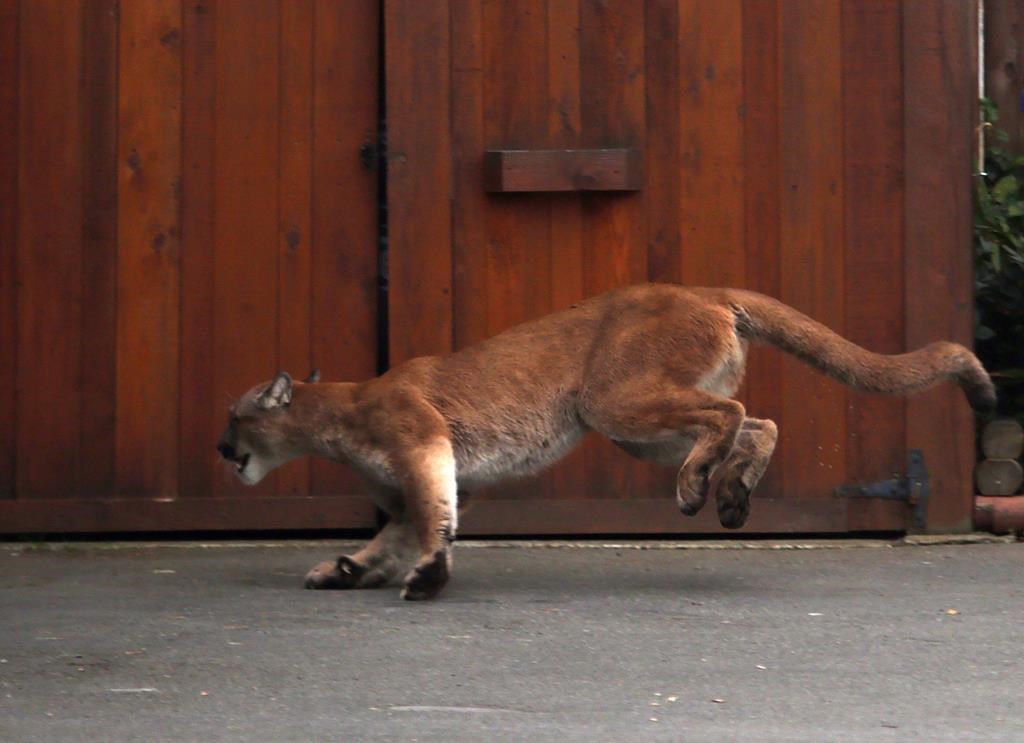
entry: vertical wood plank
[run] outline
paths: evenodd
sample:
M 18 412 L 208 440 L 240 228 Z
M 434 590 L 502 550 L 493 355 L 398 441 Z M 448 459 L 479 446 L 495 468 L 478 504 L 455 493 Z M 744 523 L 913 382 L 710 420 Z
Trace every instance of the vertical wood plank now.
M 680 195 L 678 218 L 682 225 L 682 274 L 684 283 L 700 286 L 743 286 L 745 281 L 743 138 L 742 115 L 743 56 L 742 51 L 742 16 L 740 0 L 688 0 L 680 4 L 679 81 L 680 92 L 678 124 L 681 128 Z
M 83 158 L 80 129 L 81 120 L 82 4 L 72 0 L 42 0 L 22 3 L 19 24 L 19 87 L 23 94 L 19 102 L 19 210 L 17 272 L 17 320 L 18 324 L 16 421 L 17 429 L 17 488 L 19 497 L 73 497 L 79 491 L 81 423 L 78 418 L 80 394 L 82 256 Z
M 548 91 L 546 144 L 554 148 L 575 148 L 580 140 L 581 132 L 580 50 L 580 0 L 550 0 L 547 4 L 547 67 L 546 72 Z M 579 194 L 551 194 L 549 208 L 550 280 L 550 303 L 553 310 L 566 308 L 584 297 L 581 200 Z
M 581 0 L 581 138 L 583 147 L 645 147 L 645 3 L 603 1 Z M 582 195 L 583 223 L 584 288 L 587 295 L 593 295 L 614 287 L 643 281 L 647 274 L 647 243 L 644 196 L 642 192 L 630 195 L 586 194 Z M 628 458 L 603 439 L 597 439 L 587 453 L 588 478 L 585 492 L 592 497 L 634 497 L 661 489 L 671 477 L 667 472 Z
M 389 127 L 388 192 L 390 279 L 389 315 L 391 364 L 395 364 L 419 354 L 448 352 L 452 347 L 451 178 L 450 80 L 451 64 L 449 3 L 442 0 L 385 0 L 385 15 L 388 123 Z
M 580 0 L 549 0 L 547 10 L 547 55 L 548 117 L 547 144 L 556 148 L 574 148 L 579 143 L 581 132 L 580 46 Z M 553 311 L 567 308 L 585 297 L 584 276 L 582 203 L 579 194 L 554 194 L 549 196 L 550 307 Z M 547 497 L 578 497 L 586 483 L 587 451 L 586 445 L 577 449 L 555 467 L 545 482 L 544 492 Z
M 85 497 L 109 497 L 114 489 L 115 416 L 116 400 L 116 329 L 118 157 L 117 143 L 118 115 L 118 3 L 114 0 L 101 0 L 83 5 L 83 101 L 82 138 L 85 161 L 83 191 L 82 335 L 81 375 L 83 392 L 81 399 L 81 491 Z
M 278 306 L 278 111 L 279 16 L 276 0 L 226 0 L 217 4 L 215 19 L 216 81 L 215 154 L 217 165 L 214 187 L 214 239 L 216 388 L 221 399 L 227 400 L 257 383 L 271 378 L 277 370 Z M 232 478 L 214 479 L 215 492 L 240 496 L 270 495 L 276 488 L 275 474 L 253 489 Z
M 483 68 L 486 72 L 483 88 L 484 139 L 487 148 L 527 148 L 545 146 L 549 138 L 549 84 L 548 3 L 544 0 L 484 0 L 482 18 Z M 509 194 L 486 199 L 484 227 L 487 233 L 482 247 L 485 257 L 487 338 L 519 323 L 546 314 L 551 307 L 550 197 L 542 194 Z M 526 499 L 546 496 L 551 481 L 543 476 L 520 479 L 501 485 L 501 496 Z M 472 298 L 464 297 L 467 309 Z M 456 5 L 451 12 L 460 12 Z
M 117 331 L 116 485 L 120 495 L 177 496 L 178 439 L 179 267 L 179 197 L 181 173 L 180 141 L 181 57 L 181 0 L 155 0 L 151 3 L 122 4 L 119 52 L 119 168 Z
M 779 59 L 778 0 L 747 0 L 743 7 L 744 162 L 746 273 L 746 287 L 777 298 L 781 295 L 780 275 L 781 259 L 779 241 L 780 220 Z M 782 356 L 778 350 L 754 347 L 750 349 L 746 382 L 746 405 L 751 416 L 772 419 L 784 430 L 782 395 Z M 782 451 L 786 444 L 784 440 L 755 492 L 760 496 L 783 497 L 784 491 Z
M 484 68 L 487 72 L 484 85 L 485 140 L 488 148 L 529 149 L 548 139 L 548 87 L 547 8 L 544 0 L 488 0 L 484 5 Z M 550 307 L 550 240 L 549 197 L 539 194 L 515 194 L 489 199 L 486 212 L 487 298 L 488 335 L 493 335 L 513 325 L 546 313 Z
M 1009 150 L 1020 153 L 1024 142 L 1024 114 L 1022 110 L 1024 91 L 1024 9 L 1019 0 L 984 0 L 984 33 L 985 95 L 998 105 L 999 119 L 997 126 L 1009 135 Z
M 548 40 L 547 4 L 541 0 L 526 2 L 488 2 L 485 67 L 490 71 L 486 88 L 487 138 L 489 143 L 508 143 L 500 146 L 528 148 L 549 139 Z M 490 335 L 521 322 L 544 314 L 550 310 L 550 197 L 538 194 L 524 194 L 492 200 L 488 215 L 489 305 Z
M 320 367 L 326 380 L 361 380 L 375 375 L 377 366 L 377 196 L 378 172 L 360 164 L 359 147 L 376 139 L 378 108 L 378 53 L 379 9 L 374 3 L 338 3 L 331 0 L 316 0 L 315 15 L 313 154 L 312 178 L 311 337 L 314 363 Z M 313 494 L 346 494 L 356 492 L 357 484 L 349 469 L 318 460 L 312 467 Z M 405 231 L 403 238 L 411 244 L 419 240 L 415 221 Z M 321 32 L 321 29 L 344 29 L 344 33 Z M 421 187 L 427 192 L 429 179 Z
M 902 17 L 900 0 L 880 0 L 870 3 L 844 0 L 842 5 L 843 47 L 844 210 L 846 295 L 844 333 L 851 340 L 874 351 L 884 353 L 901 353 L 904 349 L 903 326 L 897 319 L 903 315 L 903 144 Z M 885 479 L 905 468 L 905 406 L 903 398 L 862 395 L 850 392 L 847 413 L 847 464 L 849 481 L 868 482 Z M 873 514 L 884 512 L 884 504 L 863 500 L 851 503 L 851 529 L 884 528 L 885 524 L 874 525 Z
M 913 349 L 932 341 L 949 340 L 972 344 L 971 171 L 976 105 L 976 4 L 969 0 L 910 0 L 903 8 L 905 152 L 906 162 L 905 210 L 906 344 Z M 930 475 L 932 492 L 928 517 L 929 531 L 963 531 L 971 528 L 973 447 L 973 417 L 961 392 L 949 384 L 907 400 L 907 446 L 923 449 Z
M 311 255 L 312 141 L 314 0 L 298 0 L 280 3 L 280 146 L 280 185 L 278 305 L 279 338 L 278 367 L 302 378 L 311 368 Z M 278 470 L 278 495 L 307 495 L 309 490 L 310 467 L 309 458 L 302 458 Z
M 838 0 L 823 0 L 811 4 L 782 2 L 779 13 L 781 94 L 780 112 L 782 191 L 780 202 L 781 299 L 842 334 L 844 327 L 843 276 L 842 185 L 841 55 L 840 8 Z M 833 487 L 845 481 L 845 392 L 837 383 L 788 357 L 783 360 L 783 392 L 785 428 L 779 431 L 785 445 L 781 452 L 787 496 L 802 498 L 831 498 Z
M 18 243 L 19 103 L 19 0 L 0 0 L 0 349 L 5 349 L 0 363 L 0 499 L 11 498 L 15 495 L 16 430 L 15 426 L 17 349 L 17 289 L 16 284 Z
M 644 201 L 647 209 L 648 257 L 647 279 L 654 281 L 679 283 L 683 281 L 681 255 L 680 183 L 681 155 L 680 88 L 680 3 L 676 0 L 653 0 L 647 4 L 645 17 L 646 113 L 647 142 L 645 171 L 646 175 L 646 190 Z
M 183 186 L 181 197 L 182 242 L 180 394 L 180 496 L 201 497 L 213 495 L 215 480 L 223 480 L 223 468 L 213 448 L 227 419 L 228 397 L 218 388 L 215 370 L 217 338 L 214 317 L 214 258 L 217 247 L 214 234 L 215 122 L 216 95 L 215 20 L 217 5 L 215 0 L 194 0 L 183 6 L 182 155 Z M 232 390 L 237 394 L 246 382 L 240 379 Z
M 581 101 L 582 147 L 645 147 L 644 3 L 604 2 L 600 0 L 581 0 Z M 615 196 L 604 194 L 584 194 L 583 201 L 585 223 L 584 244 L 587 270 L 585 283 L 588 294 L 593 295 L 611 288 L 645 280 L 647 270 L 646 240 L 642 196 L 638 194 Z
M 457 349 L 487 337 L 489 324 L 488 310 L 489 306 L 485 217 L 489 202 L 483 191 L 482 153 L 485 149 L 484 117 L 483 6 L 481 0 L 460 3 L 458 11 L 450 13 L 451 55 L 451 86 L 458 94 L 451 97 L 452 199 L 453 323 L 453 347 Z

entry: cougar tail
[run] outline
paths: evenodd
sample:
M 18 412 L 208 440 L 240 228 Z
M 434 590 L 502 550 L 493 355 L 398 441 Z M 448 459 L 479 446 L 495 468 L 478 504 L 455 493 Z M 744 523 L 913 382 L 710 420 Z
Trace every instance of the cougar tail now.
M 903 395 L 926 389 L 944 380 L 953 380 L 961 386 L 971 406 L 976 410 L 989 410 L 996 405 L 996 393 L 992 381 L 976 356 L 961 344 L 939 341 L 905 354 L 889 355 L 873 353 L 849 341 L 815 320 L 776 300 L 753 292 L 734 290 L 728 292 L 726 300 L 734 312 L 737 330 L 742 336 L 778 347 L 841 382 L 859 391 Z

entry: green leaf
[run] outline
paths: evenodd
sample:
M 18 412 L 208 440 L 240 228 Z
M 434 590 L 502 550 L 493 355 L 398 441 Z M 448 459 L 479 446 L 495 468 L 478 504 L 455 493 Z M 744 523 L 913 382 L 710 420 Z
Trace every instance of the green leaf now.
M 1003 203 L 1013 194 L 1019 190 L 1019 184 L 1017 178 L 1012 175 L 1006 175 L 998 181 L 992 189 L 991 196 L 998 202 Z
M 1011 152 L 1006 134 L 994 125 L 985 129 L 985 175 L 976 178 L 973 187 L 973 235 L 975 298 L 975 334 L 982 363 L 990 370 L 999 392 L 1001 414 L 1024 419 L 1024 273 L 1024 153 L 1017 147 Z M 995 104 L 984 100 L 981 105 L 985 121 L 996 121 Z
M 982 110 L 983 120 L 987 122 L 995 123 L 998 119 L 998 108 L 996 103 L 992 100 L 986 97 L 982 97 L 980 100 L 980 106 Z

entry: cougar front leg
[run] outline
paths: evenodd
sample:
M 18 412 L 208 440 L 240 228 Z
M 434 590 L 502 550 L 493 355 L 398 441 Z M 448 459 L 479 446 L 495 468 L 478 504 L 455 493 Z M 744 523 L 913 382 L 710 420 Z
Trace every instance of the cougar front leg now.
M 746 417 L 732 452 L 724 463 L 716 470 L 711 488 L 715 495 L 720 523 L 727 528 L 739 528 L 745 523 L 750 511 L 750 496 L 768 466 L 777 441 L 777 427 L 773 421 Z
M 306 576 L 305 587 L 313 589 L 334 589 L 375 588 L 386 584 L 396 577 L 412 563 L 416 555 L 416 536 L 412 523 L 403 517 L 393 517 L 365 547 L 352 555 L 342 555 L 334 561 L 325 561 L 313 567 Z
M 405 511 L 414 528 L 419 550 L 419 559 L 406 576 L 401 596 L 408 600 L 420 600 L 432 598 L 437 595 L 448 581 L 451 567 L 451 545 L 455 538 L 457 526 L 457 496 L 455 460 L 450 442 L 446 440 L 437 440 L 430 444 L 416 449 L 404 457 Z

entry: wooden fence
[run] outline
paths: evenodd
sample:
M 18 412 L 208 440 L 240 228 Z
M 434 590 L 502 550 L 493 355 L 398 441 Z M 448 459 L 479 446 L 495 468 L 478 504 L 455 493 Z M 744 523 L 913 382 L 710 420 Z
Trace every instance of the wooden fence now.
M 389 0 L 121 0 L 0 0 L 0 531 L 371 526 L 374 511 L 343 467 L 296 462 L 251 491 L 224 475 L 213 449 L 229 398 L 283 368 L 302 375 L 315 363 L 328 379 L 359 379 L 377 373 L 379 333 L 388 333 L 392 363 L 420 353 L 445 352 L 614 285 L 645 280 L 747 286 L 779 297 L 874 350 L 896 352 L 942 338 L 971 342 L 970 181 L 976 94 L 976 5 L 964 0 Z M 923 448 L 932 476 L 931 529 L 969 528 L 973 419 L 956 390 L 944 388 L 906 402 L 854 395 L 773 352 L 756 352 L 743 398 L 753 414 L 780 422 L 781 444 L 747 529 L 755 531 L 900 529 L 907 519 L 899 506 L 839 502 L 832 490 L 842 483 L 885 479 L 904 466 L 908 448 Z M 479 532 L 708 531 L 714 514 L 689 522 L 673 511 L 672 474 L 637 463 L 594 441 L 548 476 L 483 494 L 466 527 Z M 631 193 L 504 194 L 485 190 L 484 150 L 609 148 L 640 152 L 645 180 Z M 387 186 L 390 278 L 387 324 L 379 310 L 379 187 Z M 389 129 L 386 183 L 376 164 L 382 71 Z
M 1016 152 L 1024 152 L 1024 5 L 1017 0 L 984 0 L 984 28 L 985 94 L 997 104 L 999 111 L 999 126 L 1010 136 L 1010 147 Z

